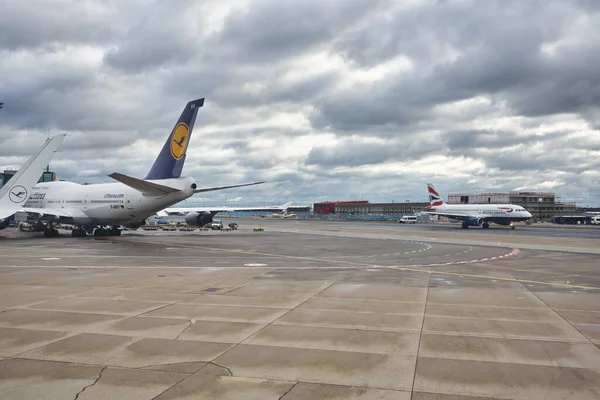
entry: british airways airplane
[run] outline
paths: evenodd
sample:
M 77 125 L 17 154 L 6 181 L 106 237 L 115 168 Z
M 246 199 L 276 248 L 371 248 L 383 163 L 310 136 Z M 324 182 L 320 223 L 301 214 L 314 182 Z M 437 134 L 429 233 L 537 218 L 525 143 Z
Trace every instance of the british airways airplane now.
M 431 205 L 427 207 L 427 214 L 444 216 L 462 221 L 462 228 L 465 229 L 471 226 L 480 226 L 487 229 L 491 223 L 507 226 L 511 229 L 515 229 L 515 222 L 528 220 L 533 216 L 521 206 L 509 204 L 446 204 L 432 184 L 428 182 L 427 186 Z
M 111 183 L 83 185 L 64 181 L 41 183 L 33 187 L 31 195 L 21 209 L 28 214 L 28 220 L 37 221 L 38 226 L 44 229 L 44 237 L 58 237 L 58 232 L 55 228 L 56 223 L 65 223 L 77 226 L 72 232 L 73 237 L 82 237 L 93 232 L 94 236 L 119 236 L 121 232 L 119 226 L 137 228 L 144 224 L 146 218 L 197 193 L 261 184 L 265 182 L 255 182 L 225 186 L 198 188 L 193 178 L 181 176 L 186 156 L 186 152 L 199 108 L 204 105 L 204 98 L 188 102 L 149 172 L 143 180 L 115 172 L 108 176 L 119 182 Z M 212 214 L 203 215 L 199 224 L 204 225 L 212 222 Z

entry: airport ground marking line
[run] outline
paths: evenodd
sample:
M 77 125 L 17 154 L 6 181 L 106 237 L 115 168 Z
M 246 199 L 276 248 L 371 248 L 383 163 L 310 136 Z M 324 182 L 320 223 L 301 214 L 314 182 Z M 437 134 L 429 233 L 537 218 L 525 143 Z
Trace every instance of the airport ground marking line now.
M 503 247 L 507 246 L 512 247 L 516 247 L 517 243 L 509 244 L 503 243 L 499 241 L 497 243 L 493 242 L 483 242 L 475 240 L 468 242 L 467 244 L 454 241 L 446 241 L 453 239 L 450 237 L 442 237 L 442 238 L 422 236 L 405 236 L 400 234 L 396 234 L 392 236 L 394 240 L 405 241 L 415 241 L 419 240 L 433 242 L 436 244 L 447 245 L 469 245 L 481 247 Z M 529 250 L 567 253 L 586 254 L 599 254 L 599 252 L 586 248 L 573 248 L 573 247 L 556 250 L 545 248 L 540 248 L 541 245 L 533 243 L 535 244 L 519 244 L 520 247 Z M 307 234 L 311 234 L 318 235 L 323 232 L 334 232 L 338 233 L 342 231 L 320 231 L 308 230 L 300 231 L 280 229 L 274 229 L 275 232 Z M 389 234 L 372 233 L 369 235 L 389 237 Z M 356 238 L 355 236 L 335 235 L 321 235 L 322 236 L 335 236 L 351 238 Z M 466 239 L 472 238 L 472 236 L 466 237 Z M 372 238 L 364 238 L 368 240 Z M 591 240 L 592 238 L 585 238 Z M 351 230 L 349 233 L 353 233 Z
M 470 277 L 482 279 L 495 280 L 520 283 L 520 282 L 536 284 L 547 286 L 555 286 L 578 289 L 591 290 L 600 290 L 600 287 L 556 283 L 494 276 L 463 273 L 456 273 L 431 269 L 432 270 L 408 266 L 386 266 L 370 264 L 349 263 L 353 265 L 334 267 L 252 267 L 257 269 L 261 268 L 268 269 L 272 271 L 281 269 L 286 270 L 292 269 L 297 270 L 332 269 L 350 269 L 359 266 L 364 268 L 402 270 L 424 273 L 465 277 Z M 70 266 L 66 265 L 38 266 L 14 265 L 11 266 L 3 265 L 0 268 L 35 268 L 46 269 L 50 268 L 71 269 L 167 269 L 165 270 L 174 269 L 223 269 L 228 267 L 217 267 L 173 266 L 168 267 L 160 266 Z M 244 267 L 231 267 L 235 269 L 244 269 Z M 319 260 L 323 262 L 328 260 Z M 433 269 L 433 266 L 428 267 Z
M 187 248 L 200 249 L 222 252 L 256 255 L 270 257 L 276 257 L 309 261 L 323 262 L 327 262 L 335 264 L 342 264 L 359 267 L 376 268 L 395 268 L 398 266 L 385 266 L 363 263 L 358 263 L 350 261 L 329 259 L 325 258 L 318 258 L 280 254 L 259 252 L 248 250 L 227 249 L 215 248 L 203 246 L 198 246 L 182 244 L 176 244 L 175 246 Z M 452 262 L 417 265 L 413 267 L 429 267 L 466 264 L 480 262 L 482 261 L 479 259 L 477 260 L 464 260 Z M 494 258 L 495 259 L 505 258 L 520 253 L 520 249 L 509 246 L 503 246 L 513 250 L 510 252 Z M 147 244 L 147 241 L 131 240 L 129 241 L 132 242 Z M 166 244 L 162 242 L 152 242 L 156 244 Z
M 314 258 L 310 257 L 287 255 L 283 254 L 267 253 L 245 250 L 228 249 L 214 248 L 202 246 L 198 246 L 178 244 L 177 246 L 196 249 L 200 249 L 223 252 L 242 254 L 256 255 L 268 257 L 275 257 L 308 261 L 327 262 L 337 264 L 344 264 L 353 266 L 368 267 L 384 267 L 365 263 L 358 263 L 349 261 Z M 148 242 L 135 240 L 131 242 L 146 243 Z M 157 244 L 163 244 L 165 243 L 154 242 Z M 270 267 L 274 269 L 279 267 Z
M 326 262 L 337 264 L 342 264 L 350 266 L 383 269 L 393 269 L 415 271 L 413 272 L 434 273 L 455 276 L 465 276 L 482 279 L 494 279 L 513 282 L 523 282 L 549 286 L 556 286 L 592 290 L 600 290 L 600 287 L 565 284 L 548 282 L 529 280 L 520 280 L 517 278 L 511 278 L 472 274 L 455 273 L 442 271 L 420 269 L 429 267 L 459 265 L 481 262 L 481 260 L 471 260 L 416 266 L 385 266 L 372 264 L 358 263 L 341 260 L 334 260 L 297 256 L 258 252 L 244 250 L 226 249 L 180 244 L 174 244 L 170 243 L 168 245 L 186 248 L 201 249 L 223 252 L 242 254 L 260 255 L 271 257 L 277 257 L 309 261 Z M 520 249 L 511 247 L 513 251 L 492 259 L 499 259 L 506 258 L 520 253 Z M 150 241 L 132 240 L 127 240 L 130 242 L 146 244 Z M 151 241 L 150 243 L 166 245 L 164 242 Z M 273 269 L 281 269 L 281 267 L 265 267 Z M 56 266 L 54 267 L 61 268 L 66 266 Z M 170 268 L 168 267 L 157 267 L 155 268 Z M 199 268 L 197 267 L 188 267 L 191 268 Z
M 528 287 L 526 285 L 522 284 L 522 285 L 525 289 L 539 300 L 554 313 L 567 324 L 570 326 L 585 338 L 590 343 L 595 346 L 600 348 L 590 337 L 578 329 L 573 324 L 541 298 L 534 292 Z
M 600 290 L 600 287 L 556 283 L 530 280 L 522 280 L 515 278 L 498 277 L 485 275 L 456 273 L 433 270 L 427 270 L 415 267 L 405 266 L 388 266 L 372 265 L 361 263 L 355 263 L 350 261 L 338 260 L 317 259 L 309 257 L 282 255 L 241 250 L 225 249 L 220 249 L 201 246 L 200 247 L 189 245 L 177 245 L 184 247 L 201 248 L 210 250 L 225 251 L 235 253 L 243 253 L 257 255 L 261 255 L 273 257 L 280 257 L 305 260 L 312 261 L 329 262 L 357 266 L 371 268 L 408 270 L 416 272 L 429 273 L 435 273 L 444 275 L 459 276 L 465 276 L 482 279 L 495 279 L 503 281 L 531 283 L 548 286 L 554 286 L 592 290 Z M 428 267 L 452 265 L 459 265 L 480 262 L 483 260 L 471 260 L 467 261 L 462 261 L 428 265 L 421 266 L 424 268 Z M 493 258 L 495 259 L 504 258 L 516 255 L 520 253 L 520 249 L 511 247 L 512 252 Z M 147 242 L 138 241 L 142 244 Z
M 434 274 L 449 275 L 453 276 L 468 277 L 484 279 L 493 279 L 510 282 L 521 283 L 529 283 L 542 285 L 549 286 L 557 286 L 571 288 L 576 288 L 590 290 L 600 290 L 600 287 L 596 287 L 590 286 L 566 284 L 531 280 L 521 279 L 517 278 L 499 277 L 494 276 L 473 274 L 463 273 L 457 273 L 444 271 L 432 270 L 427 270 L 411 267 L 403 267 L 399 266 L 394 269 L 405 270 Z

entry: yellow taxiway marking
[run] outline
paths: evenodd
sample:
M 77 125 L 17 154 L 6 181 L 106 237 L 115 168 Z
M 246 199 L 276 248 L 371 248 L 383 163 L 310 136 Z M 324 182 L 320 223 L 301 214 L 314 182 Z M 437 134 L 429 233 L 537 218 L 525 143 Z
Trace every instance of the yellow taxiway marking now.
M 201 246 L 168 243 L 172 247 L 178 247 L 200 249 L 223 252 L 254 255 L 311 261 L 325 262 L 337 264 L 342 264 L 359 267 L 383 269 L 389 269 L 404 270 L 424 273 L 466 277 L 521 283 L 526 283 L 550 286 L 555 286 L 578 289 L 595 290 L 600 290 L 600 287 L 566 284 L 513 278 L 484 275 L 449 272 L 434 270 L 430 267 L 427 269 L 405 266 L 387 266 L 371 264 L 359 263 L 343 260 L 335 260 L 280 254 L 268 253 L 244 250 L 216 248 Z M 135 240 L 129 240 L 130 242 L 147 243 L 147 241 Z M 152 241 L 151 243 L 167 245 L 167 243 Z M 271 268 L 277 269 L 276 266 Z

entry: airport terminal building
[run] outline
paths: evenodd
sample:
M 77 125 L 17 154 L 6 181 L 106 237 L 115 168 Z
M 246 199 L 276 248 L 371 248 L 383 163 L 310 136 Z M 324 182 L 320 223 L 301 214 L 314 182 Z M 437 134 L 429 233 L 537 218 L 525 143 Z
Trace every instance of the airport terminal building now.
M 533 222 L 551 222 L 556 216 L 572 216 L 585 214 L 585 210 L 578 208 L 576 203 L 559 201 L 554 192 L 490 192 L 486 193 L 460 193 L 448 194 L 448 204 L 512 204 L 521 206 L 531 213 Z M 313 208 L 315 214 L 324 215 L 328 214 L 361 216 L 362 215 L 401 216 L 408 215 L 417 215 L 425 210 L 430 202 L 382 203 L 371 203 L 367 200 L 352 200 L 350 201 L 330 201 L 314 203 Z
M 448 199 L 448 204 L 512 204 L 521 206 L 531 213 L 533 221 L 541 221 L 548 222 L 557 216 L 581 214 L 583 211 L 577 207 L 576 203 L 564 202 L 557 201 L 555 193 L 551 192 L 491 192 L 471 194 L 461 193 L 449 194 Z
M 426 210 L 426 207 L 429 206 L 429 202 L 383 203 L 371 203 L 367 200 L 357 200 L 355 201 L 335 201 L 314 203 L 313 208 L 315 214 L 361 215 L 377 215 L 392 216 L 415 215 Z
M 19 171 L 11 169 L 7 169 L 3 171 L 5 172 L 0 173 L 0 188 L 7 184 L 10 179 Z M 48 169 L 43 172 L 38 182 L 48 182 L 56 180 L 56 174 Z

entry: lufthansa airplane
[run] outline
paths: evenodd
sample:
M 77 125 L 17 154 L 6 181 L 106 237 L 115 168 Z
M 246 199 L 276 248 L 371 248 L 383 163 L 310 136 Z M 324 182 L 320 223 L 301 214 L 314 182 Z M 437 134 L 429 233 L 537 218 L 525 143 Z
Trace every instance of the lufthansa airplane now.
M 462 228 L 465 229 L 471 226 L 480 226 L 483 228 L 489 228 L 489 223 L 493 223 L 510 227 L 510 229 L 515 229 L 514 222 L 529 220 L 533 216 L 521 206 L 509 204 L 446 204 L 432 184 L 428 182 L 427 186 L 431 205 L 427 207 L 427 214 L 443 216 L 462 221 Z
M 59 236 L 54 226 L 58 223 L 74 224 L 77 228 L 72 231 L 72 237 L 82 237 L 93 232 L 95 236 L 119 236 L 121 232 L 119 226 L 137 228 L 145 223 L 145 219 L 170 206 L 188 198 L 196 193 L 261 184 L 265 182 L 256 182 L 216 187 L 198 188 L 193 178 L 180 176 L 186 157 L 186 153 L 198 110 L 204 103 L 204 98 L 188 102 L 148 174 L 143 180 L 115 172 L 108 176 L 119 182 L 112 183 L 83 185 L 64 181 L 41 183 L 34 187 L 32 192 L 22 210 L 28 213 L 28 220 L 38 221 L 38 226 L 43 226 L 45 237 Z M 211 223 L 212 217 L 203 219 L 204 224 Z
M 51 159 L 66 135 L 61 134 L 48 139 L 45 143 L 19 170 L 0 190 L 0 229 L 4 229 L 8 227 L 9 223 L 9 218 L 22 208 L 27 200 L 32 189 L 37 183 L 44 169 Z

